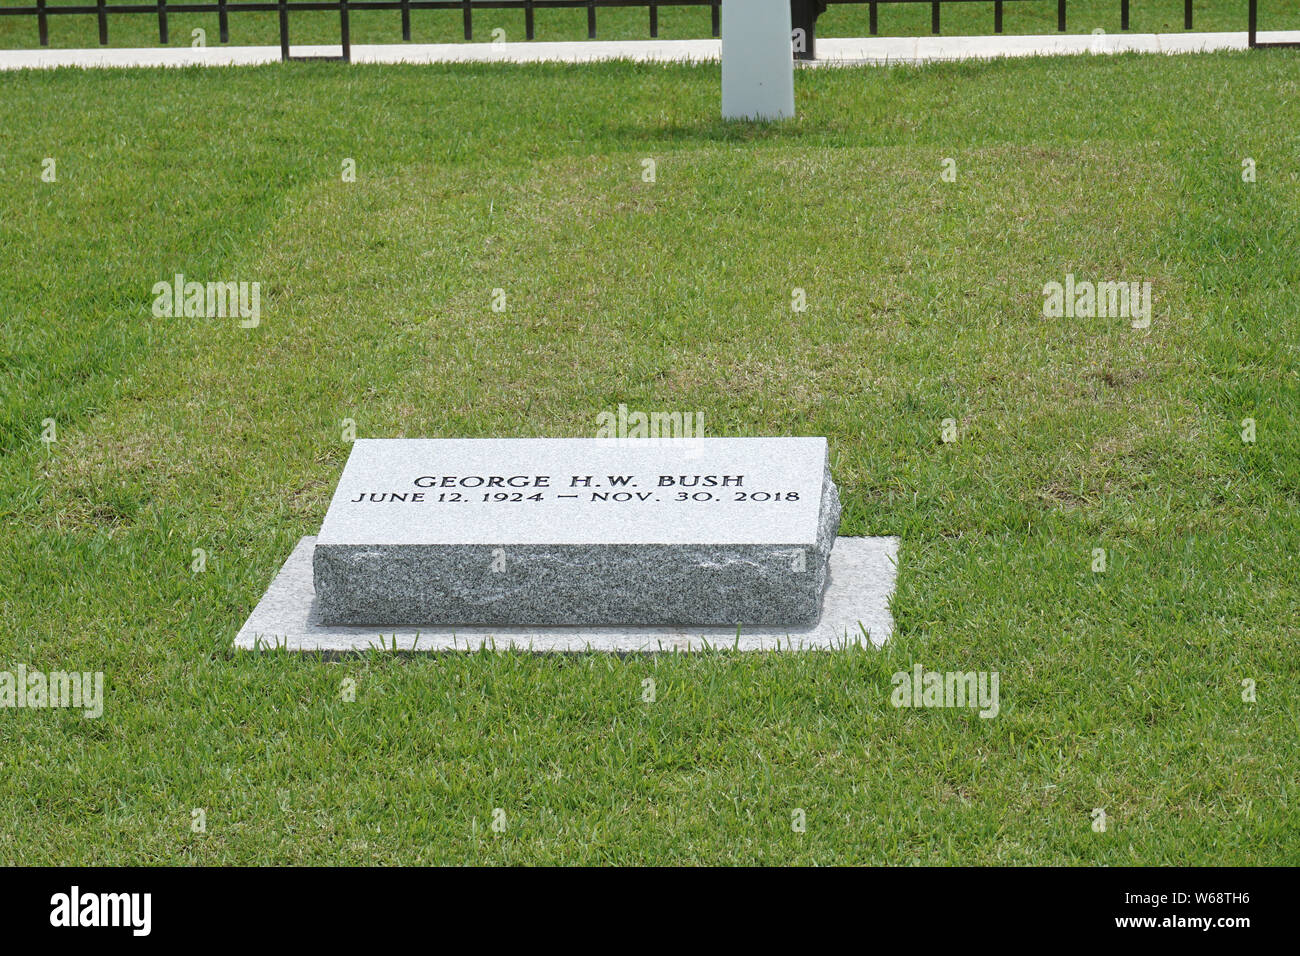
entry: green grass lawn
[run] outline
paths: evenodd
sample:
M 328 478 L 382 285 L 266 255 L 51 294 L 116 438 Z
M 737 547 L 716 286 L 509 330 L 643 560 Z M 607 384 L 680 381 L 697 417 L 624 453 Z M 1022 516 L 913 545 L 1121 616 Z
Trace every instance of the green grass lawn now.
M 1051 0 L 1006 0 L 1003 30 L 1008 34 L 1044 34 L 1057 32 L 1056 3 Z M 1067 29 L 1070 33 L 1120 32 L 1120 0 L 1068 0 Z M 1183 32 L 1184 0 L 1131 0 L 1130 30 L 1134 32 Z M 883 3 L 879 8 L 880 36 L 919 36 L 932 34 L 929 3 Z M 941 11 L 941 32 L 945 35 L 993 34 L 993 2 L 946 2 Z M 1193 28 L 1197 31 L 1246 31 L 1248 0 L 1195 0 Z M 459 11 L 417 11 L 411 13 L 412 43 L 464 42 L 462 15 Z M 649 39 L 647 8 L 601 8 L 597 15 L 597 39 Z M 157 46 L 160 38 L 155 14 L 120 14 L 109 16 L 109 45 L 121 47 Z M 401 43 L 399 11 L 364 11 L 350 14 L 352 43 Z M 660 38 L 708 37 L 711 33 L 711 13 L 706 7 L 661 7 L 659 14 Z M 549 9 L 536 11 L 536 40 L 577 40 L 587 38 L 586 9 Z M 279 44 L 277 13 L 235 13 L 230 16 L 230 42 L 235 45 Z M 866 5 L 836 4 L 818 20 L 819 37 L 856 37 L 869 35 L 869 11 Z M 334 12 L 301 12 L 290 15 L 290 35 L 293 43 L 339 43 L 339 15 Z M 98 47 L 97 17 L 92 15 L 49 17 L 51 47 Z M 475 42 L 491 41 L 494 28 L 504 29 L 507 41 L 525 40 L 523 12 L 483 9 L 473 14 Z M 194 29 L 204 29 L 209 46 L 218 43 L 217 15 L 172 13 L 168 17 L 170 46 L 191 46 Z M 1300 30 L 1300 0 L 1261 0 L 1260 30 Z M 38 47 L 38 33 L 35 17 L 0 17 L 0 49 Z M 0 0 L 0 7 L 32 7 L 35 0 Z M 86 6 L 89 0 L 49 0 L 48 6 Z
M 1190 57 L 1122 56 L 797 72 L 798 120 L 753 128 L 720 122 L 718 66 L 353 67 L 318 63 L 230 69 L 0 73 L 0 669 L 104 671 L 104 716 L 0 708 L 0 863 L 134 863 L 1298 863 L 1300 615 L 1300 59 L 1280 50 Z M 711 435 L 827 435 L 845 506 L 842 533 L 902 536 L 894 640 L 879 652 L 625 657 L 504 654 L 322 658 L 233 652 L 231 639 L 300 536 L 316 532 L 347 454 L 343 418 L 368 437 L 589 436 L 620 401 L 638 409 L 702 411 Z M 193 279 L 262 282 L 262 321 L 153 318 L 151 286 L 179 272 Z M 891 674 L 913 668 L 1000 673 L 1001 714 L 893 708 Z M 1153 283 L 1151 327 L 1116 318 L 1044 318 L 1042 287 L 1066 276 Z M 792 288 L 806 289 L 808 311 L 791 312 Z M 507 312 L 492 312 L 492 289 L 507 290 Z

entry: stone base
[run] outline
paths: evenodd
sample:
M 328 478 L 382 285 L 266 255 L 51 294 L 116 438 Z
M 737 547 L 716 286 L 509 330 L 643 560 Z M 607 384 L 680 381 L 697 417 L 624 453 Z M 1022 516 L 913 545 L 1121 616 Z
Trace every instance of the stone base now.
M 883 645 L 892 634 L 893 623 L 889 605 L 896 581 L 898 541 L 895 537 L 838 537 L 829 559 L 829 579 L 819 623 L 806 628 L 760 628 L 594 627 L 403 627 L 329 626 L 320 624 L 313 582 L 312 557 L 315 537 L 302 538 L 235 639 L 235 646 L 241 649 L 343 652 L 371 649 L 410 651 L 477 650 L 486 646 L 502 650 L 510 648 L 539 652 L 623 652 L 698 651 L 711 649 L 766 650 L 838 649 L 854 645 Z

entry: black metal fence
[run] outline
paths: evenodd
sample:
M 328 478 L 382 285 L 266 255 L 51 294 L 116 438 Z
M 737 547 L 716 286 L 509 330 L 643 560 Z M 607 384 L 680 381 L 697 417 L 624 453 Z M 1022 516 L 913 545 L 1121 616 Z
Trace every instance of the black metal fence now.
M 46 0 L 34 0 L 34 5 L 0 8 L 0 16 L 34 16 L 41 46 L 49 46 L 49 19 L 58 16 L 96 16 L 100 45 L 108 45 L 108 17 L 122 15 L 156 15 L 160 44 L 169 44 L 168 14 L 194 13 L 217 14 L 219 43 L 229 43 L 229 16 L 245 12 L 278 12 L 281 59 L 299 59 L 290 56 L 290 12 L 338 12 L 342 55 L 336 59 L 351 62 L 350 13 L 361 11 L 387 10 L 401 13 L 402 41 L 411 41 L 411 12 L 417 10 L 442 10 L 460 12 L 465 40 L 473 40 L 473 14 L 475 9 L 514 10 L 523 14 L 526 39 L 534 40 L 537 9 L 586 9 L 588 39 L 596 39 L 598 8 L 647 7 L 649 37 L 656 38 L 659 32 L 659 9 L 666 6 L 710 7 L 712 36 L 719 36 L 721 0 L 194 0 L 139 0 L 131 2 L 96 1 L 92 4 L 50 6 Z M 944 3 L 991 3 L 993 33 L 1002 34 L 1004 4 L 1012 2 L 1049 2 L 1053 0 L 825 0 L 831 4 L 866 4 L 869 8 L 869 33 L 878 35 L 880 6 L 889 3 L 930 3 L 932 31 L 935 35 L 941 31 L 941 8 Z M 1257 43 L 1258 0 L 1248 0 L 1248 46 L 1300 46 L 1295 43 Z M 1067 30 L 1067 0 L 1055 0 L 1058 32 Z M 1120 31 L 1129 30 L 1130 0 L 1119 0 Z M 1193 0 L 1184 0 L 1184 29 L 1193 30 Z

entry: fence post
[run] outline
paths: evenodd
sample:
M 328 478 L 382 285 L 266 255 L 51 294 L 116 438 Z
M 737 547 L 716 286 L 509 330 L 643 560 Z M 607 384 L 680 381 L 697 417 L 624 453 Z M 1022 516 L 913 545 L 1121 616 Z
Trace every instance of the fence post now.
M 658 38 L 658 9 L 657 4 L 652 0 L 649 4 L 649 32 L 651 38 Z
M 1184 8 L 1184 28 L 1187 30 L 1193 30 L 1193 0 L 1185 0 Z
M 802 48 L 795 46 L 794 59 L 799 60 L 816 60 L 816 27 L 819 5 L 815 0 L 791 0 L 792 38 L 795 33 L 802 33 Z
M 1130 11 L 1129 0 L 1121 0 L 1121 30 L 1125 31 L 1129 30 L 1129 15 Z
M 1066 0 L 1058 0 L 1058 7 L 1057 11 L 1058 17 L 1058 32 L 1066 32 Z
M 286 62 L 290 59 L 289 48 L 288 15 L 287 0 L 279 0 L 278 9 L 279 21 L 280 43 L 282 61 Z
M 1002 0 L 995 0 L 994 9 L 994 32 L 1000 35 L 1003 31 L 1003 4 Z
M 595 39 L 597 35 L 596 30 L 596 5 L 595 0 L 588 0 L 587 5 L 587 19 L 588 39 Z
M 533 0 L 525 0 L 525 20 L 526 40 L 533 40 L 535 36 L 535 20 Z
M 106 12 L 106 0 L 97 0 L 97 15 L 99 38 L 99 42 L 102 47 L 108 45 L 108 36 Z
M 168 21 L 166 7 L 166 0 L 157 0 L 157 9 L 159 32 L 159 43 L 166 46 L 169 42 Z
M 1257 0 L 1249 0 L 1248 15 L 1248 48 L 1255 48 L 1257 44 Z
M 37 0 L 37 15 L 39 42 L 41 46 L 49 46 L 47 14 L 45 12 L 46 0 Z
M 713 0 L 712 5 L 712 14 L 711 19 L 712 35 L 715 39 L 721 36 L 720 12 L 720 4 L 721 0 Z
M 931 3 L 931 27 L 932 33 L 936 35 L 940 33 L 940 3 L 936 1 Z
M 229 42 L 229 33 L 228 12 L 226 6 L 228 0 L 218 0 L 219 42 L 225 44 Z
M 401 0 L 402 4 L 401 13 L 402 38 L 405 43 L 411 41 L 411 28 L 409 0 Z
M 872 36 L 877 35 L 878 31 L 878 6 L 876 0 L 871 0 L 869 7 L 869 31 Z
M 345 63 L 351 63 L 350 52 L 350 27 L 348 5 L 348 0 L 339 0 L 340 4 L 340 22 L 341 38 L 342 58 Z
M 472 12 L 470 0 L 463 0 L 462 6 L 463 18 L 463 27 L 464 39 L 467 41 L 472 40 L 473 31 L 472 30 Z

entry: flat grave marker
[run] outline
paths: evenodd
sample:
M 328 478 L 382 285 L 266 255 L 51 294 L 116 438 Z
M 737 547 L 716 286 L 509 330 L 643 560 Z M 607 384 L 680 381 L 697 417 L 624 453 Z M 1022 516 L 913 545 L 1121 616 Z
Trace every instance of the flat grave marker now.
M 520 626 L 800 625 L 816 623 L 840 511 L 824 438 L 695 438 L 687 439 L 451 439 L 359 440 L 355 443 L 314 547 L 314 581 L 324 624 L 430 624 Z
M 883 644 L 893 631 L 889 603 L 896 576 L 898 540 L 891 537 L 838 538 L 840 509 L 825 438 L 596 439 L 363 439 L 355 442 L 318 536 L 302 538 L 235 639 L 237 648 L 321 651 L 517 648 L 537 651 L 800 650 Z

